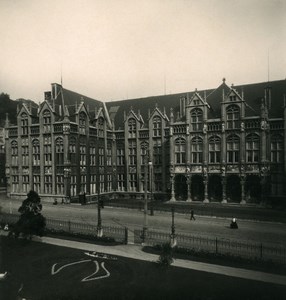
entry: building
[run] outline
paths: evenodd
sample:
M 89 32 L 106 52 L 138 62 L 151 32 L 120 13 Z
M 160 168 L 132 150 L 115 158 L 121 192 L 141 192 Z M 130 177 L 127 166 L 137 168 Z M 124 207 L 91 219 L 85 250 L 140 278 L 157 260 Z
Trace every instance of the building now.
M 286 109 L 285 104 L 286 80 L 275 81 L 237 86 L 228 86 L 224 78 L 218 88 L 192 92 L 104 103 L 72 92 L 55 83 L 51 85 L 51 91 L 45 93 L 45 99 L 37 109 L 24 103 L 18 108 L 17 125 L 12 127 L 6 119 L 6 174 L 8 185 L 8 195 L 12 197 L 22 197 L 31 189 L 37 191 L 43 199 L 51 200 L 55 198 L 69 199 L 76 202 L 83 193 L 89 201 L 103 194 L 116 198 L 128 198 L 141 199 L 144 195 L 146 180 L 148 192 L 155 200 L 219 202 L 225 203 L 229 202 L 263 204 L 270 201 L 283 201 L 285 196 L 286 124 Z
M 0 127 L 0 192 L 2 192 L 6 191 L 6 184 L 5 167 L 5 159 L 6 161 L 5 154 L 5 133 L 4 128 Z

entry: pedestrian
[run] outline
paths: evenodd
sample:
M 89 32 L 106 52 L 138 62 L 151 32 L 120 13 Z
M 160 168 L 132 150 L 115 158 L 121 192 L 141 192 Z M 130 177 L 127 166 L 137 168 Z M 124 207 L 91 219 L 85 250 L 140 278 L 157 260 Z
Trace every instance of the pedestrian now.
M 194 216 L 194 210 L 192 208 L 191 212 L 191 215 L 190 220 L 196 220 Z

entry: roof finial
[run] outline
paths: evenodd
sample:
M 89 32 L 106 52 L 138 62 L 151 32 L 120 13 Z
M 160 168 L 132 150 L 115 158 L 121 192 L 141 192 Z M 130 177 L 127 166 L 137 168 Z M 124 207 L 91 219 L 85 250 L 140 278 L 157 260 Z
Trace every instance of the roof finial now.
M 225 84 L 226 78 L 225 77 L 222 79 L 223 83 L 224 84 Z

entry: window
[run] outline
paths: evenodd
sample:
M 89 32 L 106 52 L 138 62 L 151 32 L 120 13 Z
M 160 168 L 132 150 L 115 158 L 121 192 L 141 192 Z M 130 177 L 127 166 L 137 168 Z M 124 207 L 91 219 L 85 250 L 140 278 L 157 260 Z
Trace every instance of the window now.
M 19 175 L 12 175 L 12 192 L 18 192 L 19 186 Z
M 175 161 L 177 164 L 181 164 L 186 162 L 186 144 L 184 139 L 180 138 L 179 138 L 175 140 Z
M 113 191 L 112 190 L 112 175 L 111 174 L 107 174 L 107 192 Z
M 63 174 L 57 174 L 56 177 L 56 191 L 57 195 L 63 195 L 64 193 L 64 178 Z
M 130 174 L 129 175 L 129 181 L 130 191 L 136 191 L 137 185 L 137 174 L 132 173 Z
M 33 175 L 33 190 L 39 193 L 40 193 L 40 175 Z
M 129 165 L 136 165 L 136 142 L 134 141 L 129 141 L 128 149 L 129 153 L 128 152 Z
M 105 180 L 104 179 L 104 175 L 102 174 L 103 175 L 99 175 L 99 180 L 100 188 L 100 192 L 104 192 L 104 184 Z
M 110 141 L 108 141 L 107 144 L 106 159 L 106 164 L 107 166 L 111 166 L 112 164 L 112 146 Z
M 191 148 L 192 150 L 191 155 L 192 159 L 192 163 L 202 163 L 203 161 L 203 143 L 202 138 L 198 137 L 194 137 L 191 142 L 192 144 Z
M 101 117 L 99 117 L 98 122 L 98 137 L 104 137 L 104 119 Z
M 233 129 L 240 128 L 240 122 L 239 124 L 240 115 L 240 111 L 238 106 L 234 105 L 228 107 L 226 112 L 227 118 L 227 129 Z
M 80 152 L 79 150 L 80 154 L 80 166 L 86 166 L 86 142 L 84 138 L 81 138 L 80 141 L 80 150 L 79 148 Z
M 76 139 L 73 137 L 70 138 L 69 147 L 69 159 L 71 164 L 76 164 Z
M 214 136 L 209 139 L 209 162 L 212 163 L 220 163 L 221 153 L 221 142 L 219 137 L 218 136 Z
M 29 166 L 29 151 L 28 140 L 29 139 L 26 138 L 22 139 L 22 165 L 25 166 Z
M 22 113 L 21 116 L 21 123 L 22 135 L 28 135 L 28 115 L 26 113 Z
M 117 165 L 119 166 L 123 166 L 124 164 L 124 145 L 121 143 L 117 145 L 117 151 L 116 149 L 117 155 Z
M 82 193 L 86 193 L 86 175 L 80 175 L 80 192 Z
M 227 162 L 232 163 L 237 163 L 239 160 L 239 137 L 235 135 L 231 135 L 233 136 L 228 137 L 227 142 Z
M 162 122 L 160 117 L 159 116 L 155 116 L 153 119 L 153 135 L 154 137 L 158 137 L 161 136 Z
M 18 145 L 17 141 L 12 141 L 11 144 L 11 162 L 12 166 L 18 166 Z
M 51 114 L 49 110 L 45 110 L 43 113 L 43 132 L 46 133 L 50 133 L 51 131 Z
M 259 136 L 255 134 L 251 134 L 246 136 L 246 161 L 249 162 L 258 162 L 259 158 Z
M 86 134 L 86 114 L 84 112 L 80 112 L 79 117 L 79 133 L 82 134 Z
M 92 194 L 96 194 L 97 190 L 96 189 L 96 174 L 91 174 L 90 177 L 90 193 Z
M 191 111 L 191 130 L 196 131 L 198 131 L 203 129 L 203 113 L 201 109 L 195 109 Z
M 76 175 L 71 175 L 70 188 L 71 197 L 72 196 L 76 196 L 77 194 L 77 188 L 76 190 L 77 184 Z
M 61 138 L 57 138 L 56 141 L 56 164 L 59 165 L 63 165 L 64 163 L 64 150 L 63 139 Z
M 40 147 L 39 140 L 33 140 L 32 145 L 32 158 L 33 156 L 32 160 L 33 166 L 39 166 L 40 164 Z
M 149 144 L 145 142 L 143 142 L 142 144 L 141 142 L 140 149 L 141 165 L 145 165 L 148 161 L 149 157 L 147 157 L 148 152 L 149 148 Z
M 52 194 L 52 175 L 45 175 L 44 178 L 44 190 L 45 194 Z
M 96 147 L 94 143 L 92 142 L 91 141 L 90 148 L 90 165 L 92 166 L 96 166 Z
M 158 140 L 154 140 L 153 149 L 153 159 L 154 165 L 161 165 L 162 163 L 162 143 L 160 139 L 156 139 Z
M 275 163 L 279 163 L 283 162 L 283 143 L 283 139 L 281 135 L 275 135 L 271 137 L 271 162 Z
M 44 165 L 48 166 L 51 165 L 52 165 L 52 160 L 51 143 L 51 137 L 49 137 L 45 136 L 44 139 Z
M 125 189 L 125 181 L 124 174 L 117 174 L 117 185 L 118 191 L 124 191 Z
M 104 149 L 101 145 L 99 148 L 99 166 L 104 166 L 105 164 L 105 162 Z
M 128 121 L 128 137 L 131 138 L 135 138 L 136 136 L 136 122 L 134 118 L 130 118 Z
M 23 192 L 28 192 L 30 190 L 29 181 L 29 175 L 23 175 L 22 178 L 22 182 Z

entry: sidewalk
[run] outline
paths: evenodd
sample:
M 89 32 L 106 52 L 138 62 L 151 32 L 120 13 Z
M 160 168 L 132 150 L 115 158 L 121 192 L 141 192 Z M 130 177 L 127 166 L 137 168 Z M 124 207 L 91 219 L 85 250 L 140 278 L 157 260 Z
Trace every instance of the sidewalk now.
M 282 285 L 286 285 L 286 276 L 262 272 L 244 269 L 218 265 L 210 264 L 205 263 L 179 259 L 175 259 L 172 266 L 190 269 L 205 272 L 240 278 L 251 280 L 262 281 L 262 282 L 278 284 Z M 142 246 L 136 245 L 127 245 L 105 246 L 92 244 L 73 241 L 59 239 L 47 237 L 33 239 L 37 241 L 44 243 L 73 248 L 85 251 L 96 251 L 118 256 L 141 260 L 147 261 L 154 262 L 158 260 L 158 255 L 150 254 L 142 251 Z

